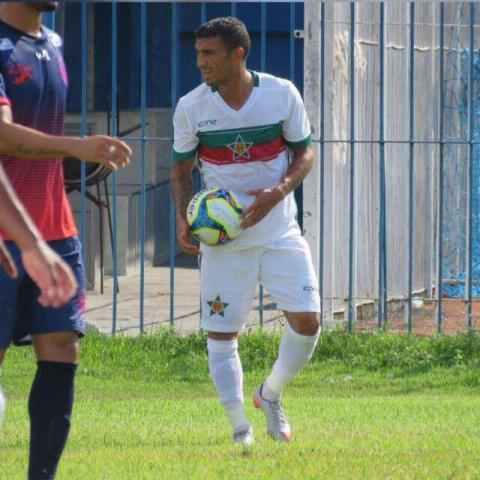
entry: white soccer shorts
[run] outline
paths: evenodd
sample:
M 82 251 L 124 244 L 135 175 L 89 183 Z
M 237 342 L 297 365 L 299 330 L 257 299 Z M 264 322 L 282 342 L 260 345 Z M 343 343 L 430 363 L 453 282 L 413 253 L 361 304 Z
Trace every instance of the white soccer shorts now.
M 226 245 L 210 247 L 202 245 L 201 279 L 202 318 L 201 325 L 204 330 L 214 332 L 238 332 L 243 328 L 249 313 L 258 283 L 268 290 L 279 310 L 294 312 L 320 312 L 320 302 L 318 284 L 308 245 L 301 235 L 292 235 L 273 243 L 259 247 L 241 248 L 236 247 L 235 242 Z

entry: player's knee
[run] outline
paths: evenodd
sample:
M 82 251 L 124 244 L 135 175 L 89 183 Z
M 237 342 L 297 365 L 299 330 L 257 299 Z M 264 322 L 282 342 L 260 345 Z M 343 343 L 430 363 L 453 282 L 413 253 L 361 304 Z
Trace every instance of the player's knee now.
M 319 314 L 314 312 L 302 312 L 300 313 L 288 313 L 287 317 L 292 328 L 296 333 L 303 335 L 309 336 L 313 336 L 318 334 L 320 329 L 320 325 Z
M 77 363 L 79 354 L 79 343 L 77 338 L 57 336 L 59 337 L 50 338 L 48 342 L 41 342 L 36 345 L 36 349 L 38 360 L 58 362 L 69 363 Z
M 76 363 L 78 359 L 79 353 L 79 345 L 78 341 L 72 342 L 60 343 L 56 345 L 52 348 L 52 355 L 56 356 L 56 361 L 62 361 L 70 363 Z

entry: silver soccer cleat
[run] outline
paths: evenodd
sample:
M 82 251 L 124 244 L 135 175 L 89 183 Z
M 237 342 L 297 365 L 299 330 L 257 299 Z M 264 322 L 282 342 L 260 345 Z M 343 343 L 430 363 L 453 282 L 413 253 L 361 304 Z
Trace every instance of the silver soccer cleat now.
M 253 445 L 255 442 L 255 440 L 252 427 L 249 427 L 248 429 L 236 432 L 234 432 L 233 439 L 234 443 L 237 445 L 247 447 Z
M 265 414 L 267 422 L 267 433 L 275 440 L 285 442 L 289 442 L 293 436 L 287 419 L 283 411 L 280 401 L 276 401 L 272 402 L 265 399 L 261 396 L 262 385 L 261 387 L 255 393 L 253 401 L 256 408 L 260 408 Z

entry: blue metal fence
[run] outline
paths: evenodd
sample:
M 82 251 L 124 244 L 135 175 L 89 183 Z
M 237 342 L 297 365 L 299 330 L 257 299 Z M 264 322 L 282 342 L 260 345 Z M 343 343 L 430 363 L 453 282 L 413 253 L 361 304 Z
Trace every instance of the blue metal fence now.
M 474 89 L 478 79 L 474 77 L 475 25 L 475 5 L 468 4 L 468 43 L 462 51 L 468 60 L 467 109 L 468 138 L 448 140 L 444 129 L 448 113 L 445 103 L 445 52 L 450 46 L 446 34 L 454 14 L 442 1 L 432 15 L 432 26 L 417 20 L 418 4 L 406 3 L 402 25 L 407 33 L 404 44 L 408 72 L 405 79 L 406 99 L 386 97 L 391 79 L 387 74 L 388 49 L 393 50 L 387 35 L 396 26 L 393 13 L 385 2 L 367 6 L 353 2 L 341 5 L 321 2 L 318 25 L 320 36 L 317 87 L 319 94 L 320 130 L 313 133 L 319 156 L 318 263 L 322 312 L 327 311 L 326 301 L 346 304 L 344 318 L 350 328 L 354 327 L 362 301 L 371 301 L 375 307 L 376 327 L 383 328 L 392 318 L 388 306 L 397 300 L 403 307 L 405 329 L 413 331 L 415 309 L 412 299 L 418 296 L 418 239 L 419 209 L 418 187 L 419 149 L 431 147 L 438 149 L 429 166 L 437 175 L 432 187 L 437 207 L 431 227 L 437 244 L 430 252 L 430 262 L 435 262 L 436 275 L 425 274 L 421 296 L 436 306 L 436 326 L 440 332 L 444 324 L 444 249 L 446 225 L 444 193 L 446 178 L 447 146 L 468 147 L 467 177 L 465 267 L 465 319 L 467 328 L 473 328 L 473 282 L 480 280 L 480 273 L 472 270 L 472 224 L 480 214 L 472 204 L 472 174 L 475 168 L 476 152 Z M 300 2 L 285 3 L 251 2 L 96 3 L 82 0 L 80 4 L 65 2 L 60 9 L 71 81 L 69 104 L 70 115 L 79 117 L 79 134 L 86 135 L 92 117 L 98 118 L 98 111 L 108 111 L 107 132 L 115 136 L 122 134 L 119 126 L 122 118 L 129 115 L 139 119 L 139 134 L 123 136 L 124 140 L 138 146 L 132 168 L 140 171 L 134 183 L 119 182 L 119 174 L 113 173 L 108 179 L 112 212 L 112 272 L 111 333 L 117 332 L 121 291 L 119 283 L 119 229 L 129 218 L 121 216 L 118 200 L 130 187 L 129 195 L 140 199 L 137 224 L 139 245 L 138 288 L 138 330 L 145 330 L 146 244 L 150 238 L 149 207 L 169 212 L 164 227 L 168 232 L 168 322 L 173 325 L 176 317 L 176 268 L 175 215 L 172 201 L 154 205 L 147 197 L 164 179 L 153 179 L 149 169 L 159 169 L 152 152 L 171 144 L 171 134 L 160 134 L 148 125 L 151 112 L 172 110 L 180 96 L 198 84 L 193 46 L 193 30 L 206 20 L 221 15 L 235 15 L 245 21 L 254 41 L 249 67 L 289 78 L 303 90 L 304 66 L 311 59 L 303 57 L 303 42 L 308 41 L 309 31 L 303 35 L 305 5 Z M 346 205 L 347 261 L 338 267 L 345 270 L 346 289 L 328 287 L 326 262 L 333 254 L 326 239 L 336 224 L 327 224 L 329 192 L 336 192 L 326 179 L 331 175 L 333 148 L 345 148 L 348 161 L 348 198 Z M 433 28 L 439 37 L 431 45 L 437 68 L 437 124 L 431 127 L 437 133 L 430 138 L 420 138 L 416 127 L 429 119 L 419 119 L 418 76 L 417 37 L 422 28 Z M 358 223 L 365 187 L 359 183 L 367 159 L 359 149 L 369 145 L 375 150 L 376 166 L 371 166 L 374 189 L 378 194 L 372 213 L 376 233 L 370 251 L 375 291 L 368 293 L 359 282 L 358 248 L 366 237 L 362 229 L 373 227 Z M 341 38 L 339 25 L 347 32 L 348 122 L 347 137 L 332 134 L 335 120 L 330 118 L 339 86 L 329 84 L 336 64 L 326 46 Z M 401 192 L 406 199 L 405 221 L 401 227 L 395 226 L 391 213 L 393 173 L 391 147 L 399 151 L 407 146 L 406 179 Z M 366 95 L 359 90 L 358 51 L 361 41 L 365 46 L 375 43 L 376 83 Z M 95 254 L 88 247 L 88 230 L 85 171 L 82 166 L 78 216 L 85 258 Z M 405 136 L 389 138 L 388 127 L 396 113 L 391 106 L 403 101 L 407 103 Z M 392 237 L 403 230 L 405 235 L 404 275 L 395 271 L 391 260 L 399 253 L 392 250 Z M 360 116 L 364 115 L 365 97 L 374 98 L 376 132 L 367 138 Z M 370 20 L 377 28 L 375 42 L 358 37 Z M 264 323 L 264 294 L 261 289 L 259 300 L 259 323 Z M 301 189 L 297 196 L 300 207 L 311 200 L 301 196 Z M 50 19 L 57 29 L 61 22 Z M 88 56 L 94 47 L 96 57 Z

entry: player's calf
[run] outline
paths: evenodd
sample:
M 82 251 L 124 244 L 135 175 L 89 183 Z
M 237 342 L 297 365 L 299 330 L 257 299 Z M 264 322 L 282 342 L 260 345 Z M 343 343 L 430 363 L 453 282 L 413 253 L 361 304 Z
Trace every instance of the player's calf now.
M 67 440 L 70 427 L 70 420 L 73 403 L 73 388 L 76 365 L 71 363 L 39 361 L 36 375 L 32 387 L 29 400 L 29 409 L 31 428 L 29 470 L 29 480 L 53 480 L 59 461 Z

